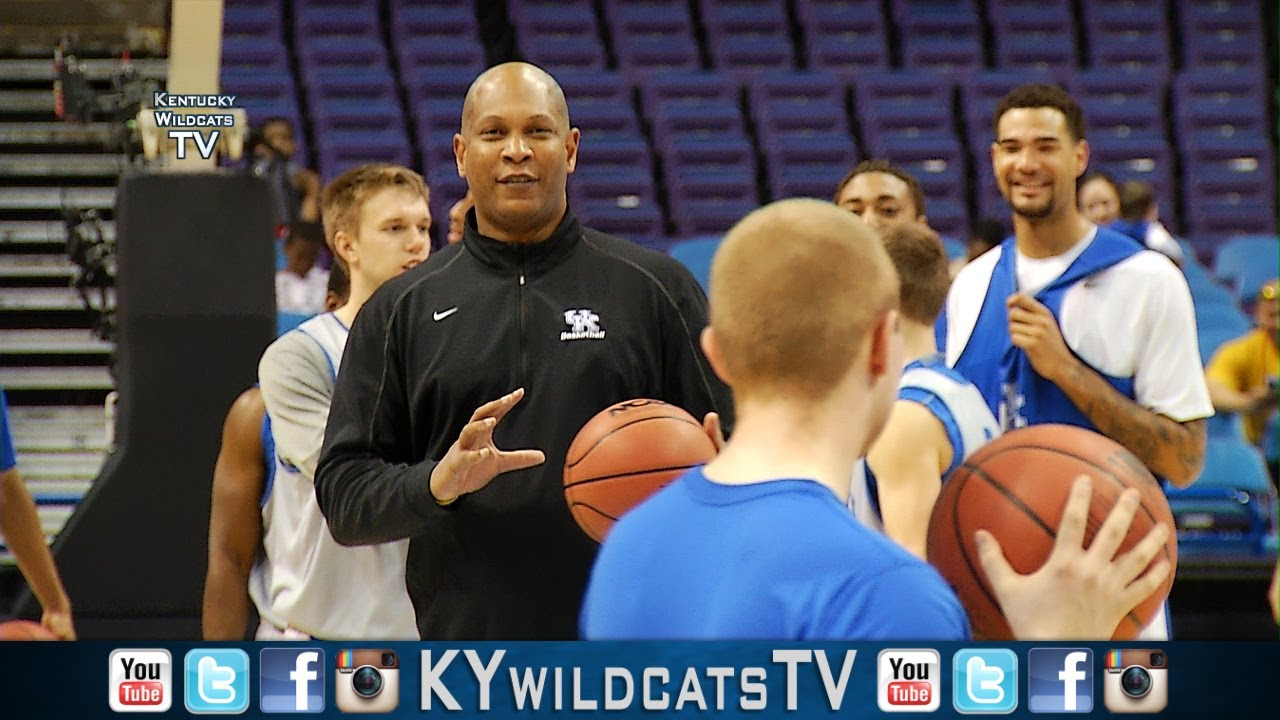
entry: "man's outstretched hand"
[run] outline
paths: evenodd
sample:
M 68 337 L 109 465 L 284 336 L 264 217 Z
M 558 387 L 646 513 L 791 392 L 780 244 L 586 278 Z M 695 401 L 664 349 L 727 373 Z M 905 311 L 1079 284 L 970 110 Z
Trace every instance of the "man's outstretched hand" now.
M 448 505 L 461 496 L 484 488 L 496 477 L 503 473 L 537 466 L 545 462 L 545 454 L 540 450 L 528 449 L 504 451 L 497 448 L 493 440 L 493 430 L 505 416 L 524 396 L 524 389 L 520 388 L 498 399 L 485 404 L 476 410 L 462 430 L 458 439 L 432 471 L 430 482 L 431 493 L 439 504 Z

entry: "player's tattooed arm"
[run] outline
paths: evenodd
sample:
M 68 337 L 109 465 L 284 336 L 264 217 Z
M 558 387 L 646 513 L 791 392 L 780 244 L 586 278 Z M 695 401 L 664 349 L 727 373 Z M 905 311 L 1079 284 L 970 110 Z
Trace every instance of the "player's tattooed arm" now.
M 1097 373 L 1077 360 L 1055 382 L 1100 431 L 1134 453 L 1150 470 L 1180 487 L 1190 485 L 1199 475 L 1203 466 L 1206 444 L 1206 425 L 1204 420 L 1179 422 L 1141 406 L 1119 392 Z
M 1011 343 L 1024 351 L 1036 372 L 1059 387 L 1102 433 L 1129 449 L 1153 472 L 1182 487 L 1192 484 L 1202 469 L 1206 443 L 1206 428 L 1202 419 L 1182 423 L 1142 407 L 1118 391 L 1068 349 L 1056 320 L 1045 306 L 1026 295 L 1019 294 L 1010 297 L 1007 302 Z

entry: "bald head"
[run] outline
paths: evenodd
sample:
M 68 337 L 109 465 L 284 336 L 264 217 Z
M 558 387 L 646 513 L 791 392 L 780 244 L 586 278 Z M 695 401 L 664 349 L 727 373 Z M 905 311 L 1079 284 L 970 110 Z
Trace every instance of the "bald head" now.
M 710 321 L 734 394 L 819 399 L 844 377 L 856 361 L 866 353 L 871 332 L 887 310 L 898 307 L 898 279 L 888 257 L 874 231 L 856 217 L 830 203 L 805 198 L 775 202 L 748 215 L 729 232 L 714 258 L 710 279 Z
M 537 66 L 522 62 L 509 62 L 490 68 L 477 77 L 468 90 L 464 103 L 461 121 L 463 134 L 467 132 L 469 127 L 490 103 L 503 101 L 513 94 L 534 93 L 544 95 L 552 112 L 552 119 L 567 128 L 569 123 L 567 103 L 562 89 L 551 75 Z

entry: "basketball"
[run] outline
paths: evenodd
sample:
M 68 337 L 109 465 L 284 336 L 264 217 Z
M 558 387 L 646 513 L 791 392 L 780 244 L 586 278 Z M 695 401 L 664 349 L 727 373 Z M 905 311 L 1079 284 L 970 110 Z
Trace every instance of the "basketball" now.
M 933 511 L 928 534 L 927 558 L 951 584 L 968 613 L 975 639 L 1012 640 L 1012 632 L 982 571 L 974 535 L 976 529 L 986 529 L 998 539 L 1011 566 L 1023 575 L 1037 570 L 1049 558 L 1073 480 L 1083 473 L 1093 477 L 1093 495 L 1084 537 L 1088 546 L 1121 494 L 1128 486 L 1140 490 L 1141 504 L 1117 555 L 1130 550 L 1159 522 L 1174 527 L 1172 514 L 1161 486 L 1145 466 L 1130 452 L 1101 434 L 1067 425 L 1041 425 L 1012 431 L 977 450 L 946 479 Z M 1171 563 L 1171 573 L 1161 586 L 1122 620 L 1112 638 L 1133 639 L 1149 623 L 1169 594 L 1177 565 L 1177 534 L 1171 533 L 1164 548 L 1152 561 L 1153 565 L 1163 558 Z
M 58 640 L 57 636 L 36 622 L 25 620 L 12 620 L 0 623 L 0 641 L 45 641 Z
M 594 416 L 577 434 L 567 453 L 564 474 L 565 497 L 574 518 L 585 533 L 601 543 L 616 520 L 691 467 L 706 463 L 716 455 L 716 448 L 699 421 L 683 409 L 658 400 L 634 399 L 615 404 Z

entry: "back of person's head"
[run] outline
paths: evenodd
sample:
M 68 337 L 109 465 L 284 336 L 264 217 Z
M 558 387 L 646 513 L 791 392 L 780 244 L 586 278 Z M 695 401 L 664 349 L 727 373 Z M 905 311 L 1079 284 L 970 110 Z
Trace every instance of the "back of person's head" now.
M 350 296 L 350 278 L 341 265 L 334 263 L 329 272 L 325 303 L 326 311 L 331 311 L 346 304 Z
M 1151 184 L 1140 180 L 1130 180 L 1121 184 L 1118 190 L 1120 209 L 1120 217 L 1127 221 L 1133 222 L 1145 219 L 1155 202 L 1154 190 Z
M 1074 141 L 1086 139 L 1084 114 L 1078 103 L 1063 89 L 1057 85 L 1037 84 L 1024 84 L 1013 89 L 1000 100 L 993 114 L 993 128 L 998 139 L 1000 119 L 1009 111 L 1019 109 L 1050 108 L 1060 111 L 1064 116 L 1067 129 Z
M 913 203 L 915 207 L 915 215 L 911 218 L 927 215 L 925 203 L 925 195 L 919 182 L 914 175 L 900 166 L 886 159 L 869 159 L 861 162 L 848 172 L 836 187 L 833 197 L 833 202 L 839 203 L 841 195 L 845 188 L 858 176 L 869 173 L 883 173 L 899 179 L 907 185 Z
M 343 231 L 357 236 L 364 202 L 378 192 L 392 188 L 400 188 L 420 196 L 429 203 L 428 188 L 422 176 L 409 168 L 388 163 L 374 163 L 355 167 L 345 172 L 324 187 L 321 197 L 321 212 L 325 240 L 333 256 L 335 265 L 340 265 L 346 270 L 345 261 L 338 252 L 335 242 L 336 234 Z
M 811 199 L 788 199 L 770 204 L 747 215 L 726 235 L 713 260 L 710 276 L 710 326 L 728 379 L 738 399 L 791 397 L 806 401 L 821 398 L 844 378 L 859 357 L 865 357 L 870 336 L 885 312 L 898 306 L 898 281 L 889 259 L 874 231 L 856 217 L 831 204 Z
M 950 286 L 949 260 L 940 237 L 932 230 L 918 223 L 912 223 L 889 229 L 882 236 L 882 241 L 889 258 L 897 272 L 900 284 L 900 307 L 902 316 L 916 323 L 932 326 L 941 312 Z

